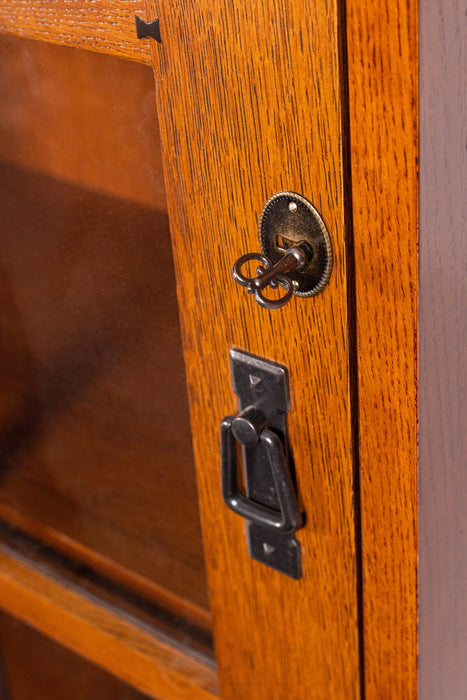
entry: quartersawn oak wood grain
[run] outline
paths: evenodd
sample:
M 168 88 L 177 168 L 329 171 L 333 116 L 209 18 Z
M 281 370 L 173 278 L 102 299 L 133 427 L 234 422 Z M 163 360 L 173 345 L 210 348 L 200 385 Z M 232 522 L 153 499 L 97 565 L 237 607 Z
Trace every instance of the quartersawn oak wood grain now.
M 418 104 L 417 3 L 404 1 L 348 0 L 347 7 L 352 184 L 356 277 L 360 439 L 365 676 L 366 700 L 386 698 L 415 698 L 417 692 L 417 425 L 418 203 L 417 161 L 418 157 L 417 108 Z
M 160 700 L 213 700 L 217 695 L 217 681 L 215 671 L 204 664 L 163 641 L 99 604 L 57 582 L 19 561 L 2 548 L 0 552 L 0 608 L 33 627 L 70 650 L 113 674 L 134 688 Z
M 22 36 L 28 38 L 111 54 L 143 63 L 150 63 L 150 39 L 136 40 L 135 15 L 145 19 L 143 0 L 73 0 L 3 0 L 0 6 L 0 32 Z
M 359 697 L 357 618 L 350 423 L 341 117 L 337 3 L 316 1 L 312 11 L 304 1 L 204 2 L 148 3 L 149 15 L 160 16 L 165 40 L 154 52 L 170 217 L 178 282 L 202 518 L 222 695 L 225 700 L 291 700 Z M 219 425 L 223 416 L 235 411 L 236 403 L 231 387 L 228 352 L 232 345 L 277 361 L 289 368 L 292 406 L 289 425 L 300 499 L 308 523 L 298 534 L 303 550 L 304 577 L 297 582 L 251 560 L 246 549 L 243 519 L 228 510 L 221 497 L 219 453 Z M 334 247 L 334 270 L 328 287 L 316 299 L 293 299 L 285 308 L 271 312 L 260 308 L 231 278 L 231 265 L 240 254 L 258 249 L 257 220 L 267 197 L 284 188 L 301 192 L 316 205 L 329 229 Z

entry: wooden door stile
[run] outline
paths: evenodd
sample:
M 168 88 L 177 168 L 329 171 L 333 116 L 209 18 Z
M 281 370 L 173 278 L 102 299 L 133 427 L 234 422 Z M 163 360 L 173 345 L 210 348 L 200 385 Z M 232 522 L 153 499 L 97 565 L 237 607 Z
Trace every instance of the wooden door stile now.
M 306 2 L 205 2 L 148 3 L 148 17 L 160 17 L 162 44 L 153 48 L 165 169 L 183 333 L 201 511 L 222 698 L 228 700 L 251 697 L 258 699 L 360 698 L 349 373 L 342 146 L 338 2 L 315 2 L 312 13 Z M 297 582 L 251 560 L 247 553 L 243 520 L 226 508 L 221 495 L 219 444 L 219 428 L 222 417 L 235 412 L 236 401 L 231 387 L 228 352 L 233 346 L 284 364 L 289 369 L 292 407 L 289 416 L 289 429 L 301 505 L 306 515 L 306 526 L 297 532 L 303 551 L 303 578 Z M 258 250 L 257 223 L 262 207 L 271 194 L 284 190 L 298 191 L 315 204 L 331 233 L 335 267 L 325 292 L 312 299 L 293 298 L 282 310 L 268 311 L 260 308 L 231 278 L 232 264 L 241 254 Z

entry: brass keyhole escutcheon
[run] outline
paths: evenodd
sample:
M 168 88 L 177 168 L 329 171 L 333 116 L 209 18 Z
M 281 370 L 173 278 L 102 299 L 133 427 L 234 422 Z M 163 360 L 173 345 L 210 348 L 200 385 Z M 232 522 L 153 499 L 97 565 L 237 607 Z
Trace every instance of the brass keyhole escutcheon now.
M 258 231 L 262 253 L 248 253 L 239 257 L 234 265 L 232 273 L 235 280 L 252 294 L 260 305 L 269 309 L 279 308 L 285 305 L 293 295 L 307 297 L 319 294 L 329 281 L 332 269 L 332 250 L 330 236 L 321 217 L 313 205 L 303 196 L 293 192 L 285 191 L 273 195 L 266 203 L 259 218 Z M 252 259 L 261 263 L 256 270 L 256 277 L 248 277 L 241 270 Z M 280 285 L 286 292 L 279 298 L 272 299 L 266 296 L 264 291 L 267 287 L 276 288 Z
M 289 248 L 305 243 L 309 246 L 307 258 L 302 266 L 287 273 L 293 283 L 293 295 L 307 297 L 319 294 L 329 281 L 332 270 L 332 250 L 330 236 L 321 217 L 313 205 L 305 197 L 293 192 L 279 192 L 271 197 L 266 203 L 261 214 L 258 226 L 259 240 L 263 254 L 270 259 L 273 266 L 286 254 Z

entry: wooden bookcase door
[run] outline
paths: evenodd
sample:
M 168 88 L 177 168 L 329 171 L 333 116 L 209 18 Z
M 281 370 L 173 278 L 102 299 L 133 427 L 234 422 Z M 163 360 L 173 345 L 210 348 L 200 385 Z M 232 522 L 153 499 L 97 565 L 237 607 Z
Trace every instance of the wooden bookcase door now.
M 358 516 L 356 511 L 354 383 L 352 340 L 352 280 L 349 267 L 350 211 L 346 133 L 345 66 L 342 38 L 345 24 L 342 3 L 317 1 L 311 14 L 306 2 L 213 3 L 147 4 L 148 19 L 160 18 L 163 43 L 151 47 L 157 87 L 163 158 L 188 388 L 201 517 L 221 696 L 225 700 L 360 698 Z M 219 432 L 222 419 L 237 409 L 230 376 L 229 350 L 234 346 L 288 367 L 291 405 L 288 424 L 300 506 L 306 521 L 297 534 L 302 553 L 303 577 L 297 581 L 252 560 L 247 553 L 243 519 L 226 508 L 221 495 Z M 17 616 L 89 660 L 97 662 L 139 690 L 172 700 L 208 697 L 217 691 L 212 669 L 164 641 L 153 641 L 116 609 L 82 598 L 72 590 L 4 554 L 2 561 L 4 601 L 15 602 Z M 333 252 L 333 269 L 329 283 L 320 295 L 306 299 L 294 298 L 281 310 L 265 311 L 231 279 L 232 264 L 241 254 L 258 250 L 257 225 L 261 210 L 269 196 L 283 190 L 299 192 L 314 204 L 329 230 Z M 97 49 L 91 38 L 80 43 L 68 25 L 58 22 L 30 36 Z M 147 51 L 126 50 L 127 33 L 114 44 L 107 39 L 103 50 L 146 62 Z M 151 575 L 137 569 L 140 562 L 124 566 L 144 578 L 143 588 L 166 606 L 171 595 L 160 596 L 161 587 L 147 585 Z M 187 598 L 186 614 L 198 609 L 196 624 L 209 628 L 209 614 L 201 601 Z M 96 20 L 94 12 L 106 10 L 82 3 L 83 34 Z M 55 523 L 41 531 L 56 547 L 61 527 Z M 180 531 L 197 527 L 189 508 L 180 519 Z M 93 552 L 92 539 L 84 551 L 87 565 L 109 551 Z M 68 549 L 75 533 L 65 530 L 62 543 Z M 111 399 L 101 420 L 115 408 Z M 170 591 L 170 583 L 159 580 L 164 592 Z M 21 20 L 17 33 L 29 33 Z M 114 563 L 105 572 L 116 578 Z M 32 12 L 45 10 L 31 2 Z M 11 523 L 12 508 L 4 513 Z M 191 584 L 181 576 L 180 586 Z

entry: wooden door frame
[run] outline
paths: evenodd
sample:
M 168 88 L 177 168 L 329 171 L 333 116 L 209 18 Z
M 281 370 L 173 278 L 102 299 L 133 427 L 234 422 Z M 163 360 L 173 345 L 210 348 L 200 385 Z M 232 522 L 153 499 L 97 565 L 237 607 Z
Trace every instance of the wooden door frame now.
M 362 561 L 364 696 L 369 700 L 385 697 L 462 698 L 467 681 L 463 606 L 467 596 L 465 545 L 465 478 L 463 474 L 464 432 L 462 428 L 462 401 L 465 379 L 461 355 L 466 341 L 462 311 L 465 301 L 465 244 L 463 205 L 465 198 L 465 46 L 465 18 L 458 0 L 434 3 L 346 0 L 353 210 L 357 309 L 360 475 L 362 514 Z
M 347 46 L 349 66 L 349 100 L 357 329 L 360 484 L 365 688 L 367 698 L 395 697 L 415 698 L 417 678 L 417 356 L 418 298 L 418 28 L 417 1 L 347 0 Z

